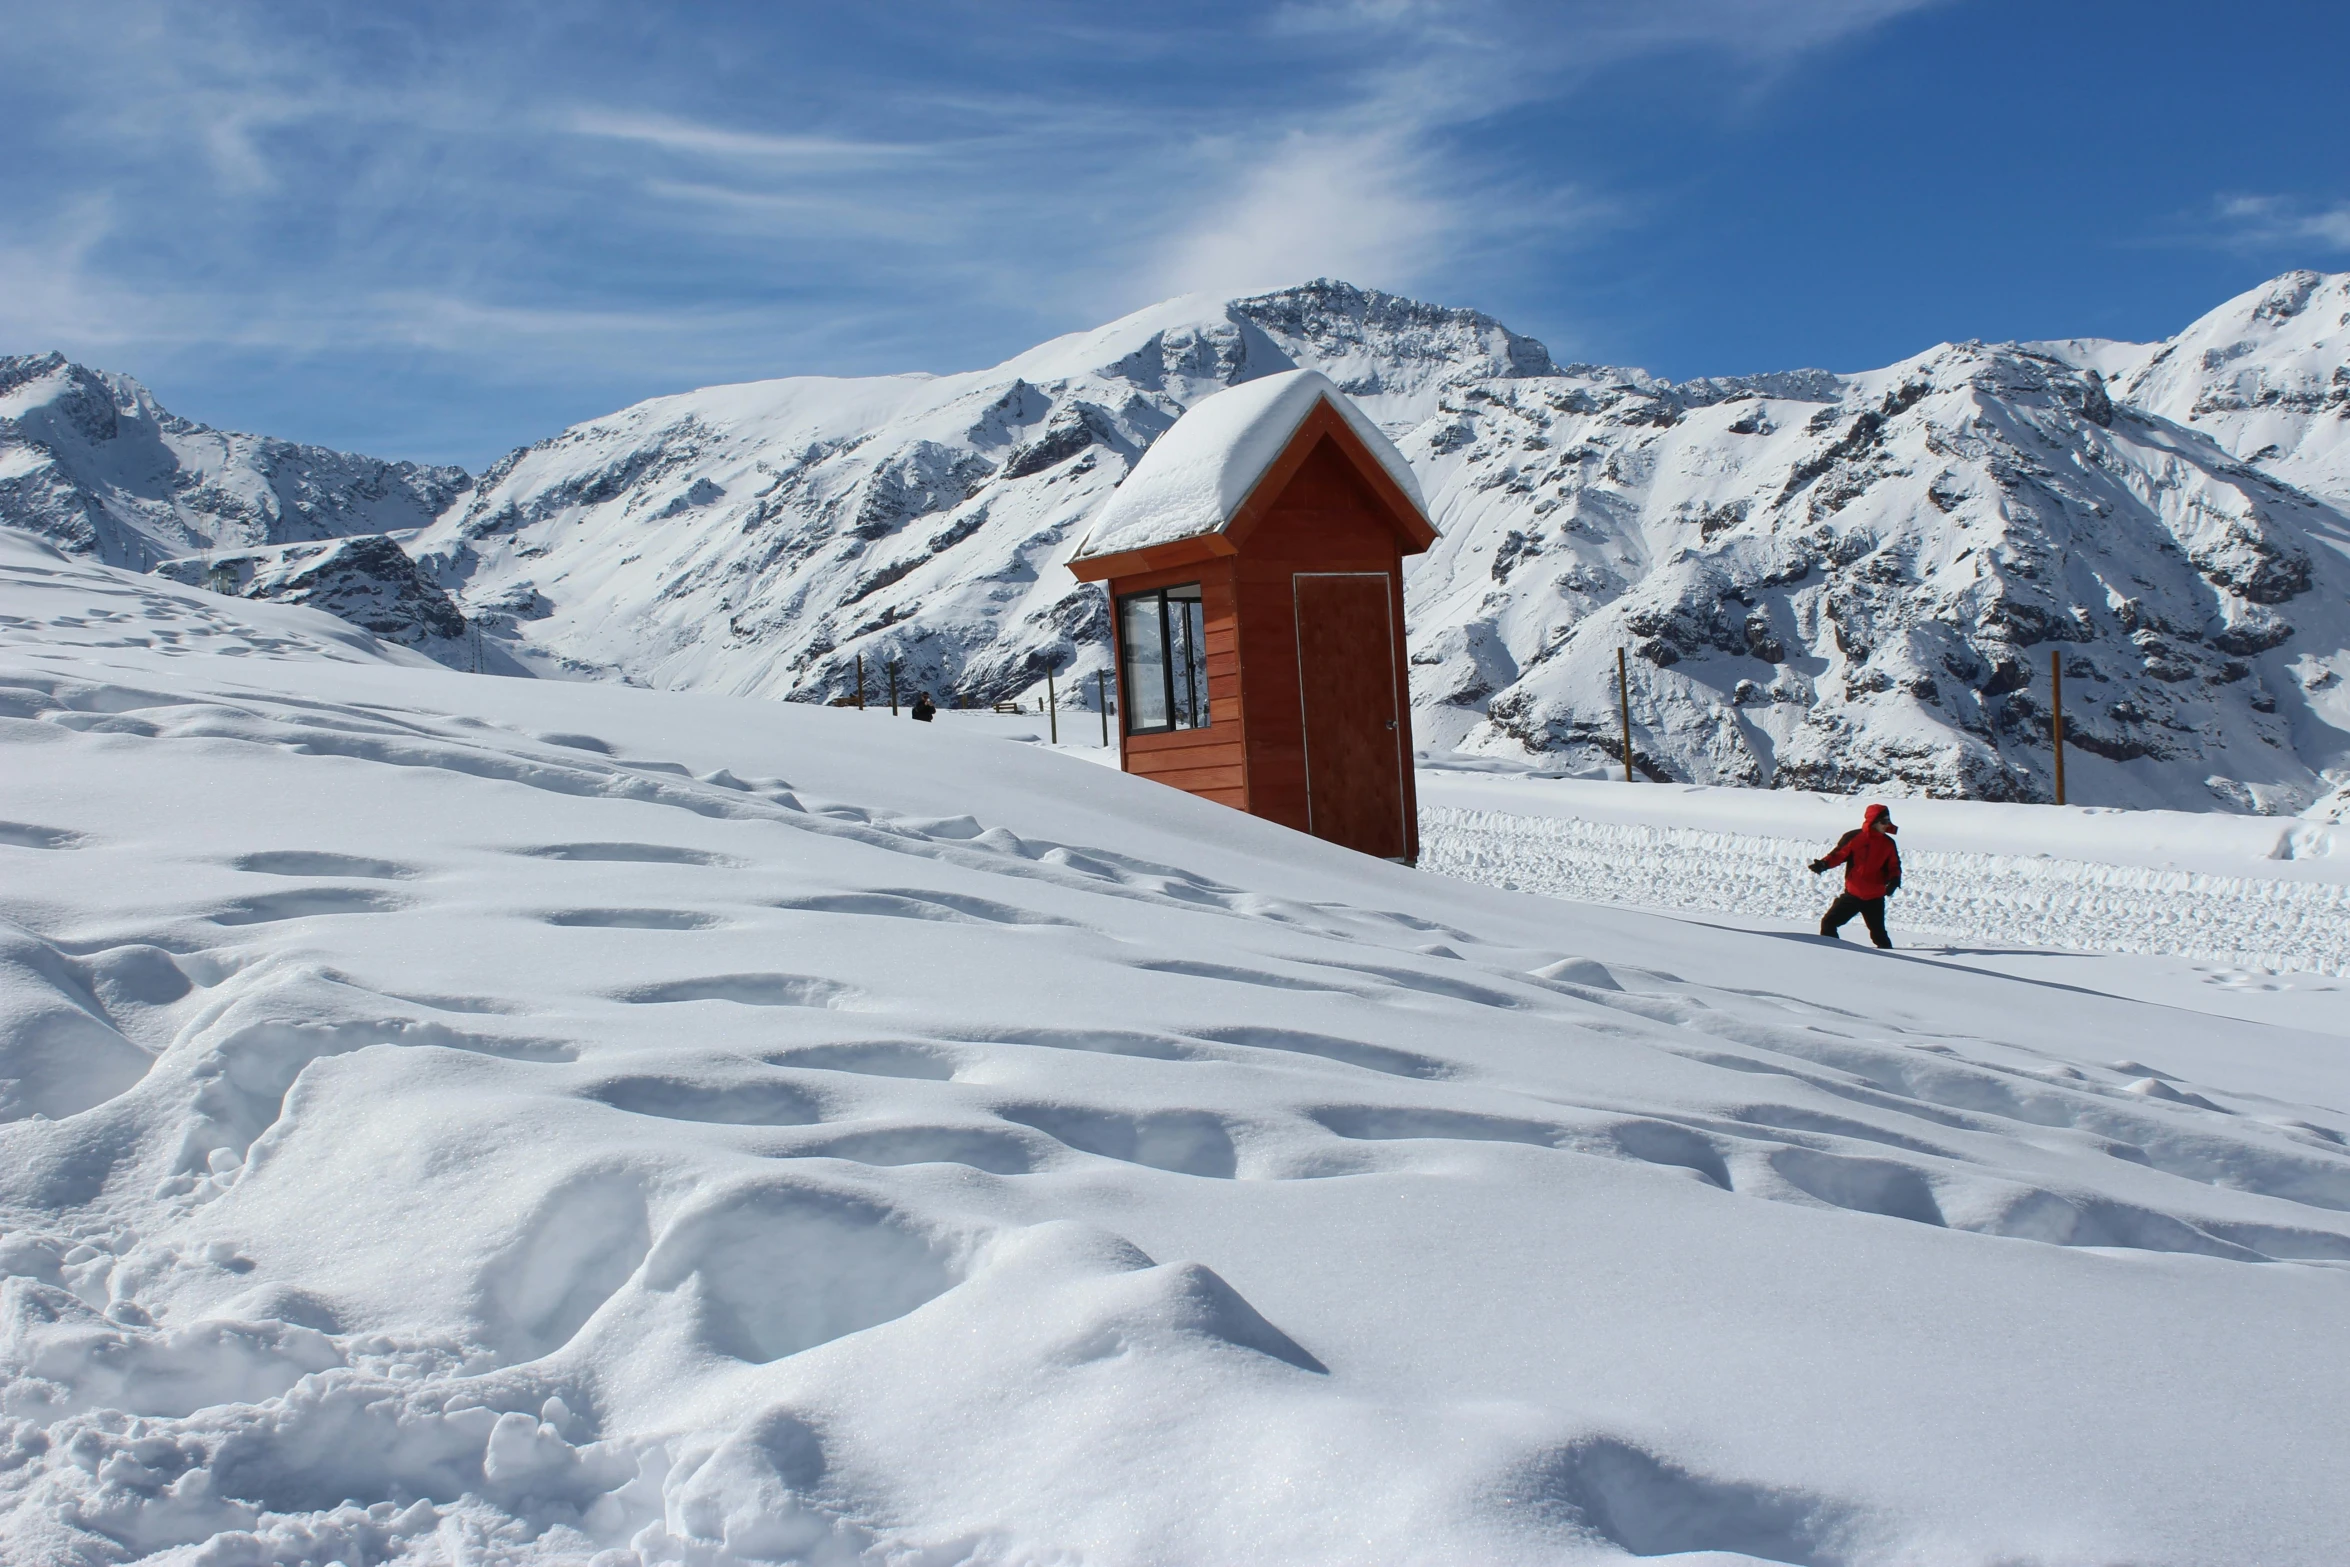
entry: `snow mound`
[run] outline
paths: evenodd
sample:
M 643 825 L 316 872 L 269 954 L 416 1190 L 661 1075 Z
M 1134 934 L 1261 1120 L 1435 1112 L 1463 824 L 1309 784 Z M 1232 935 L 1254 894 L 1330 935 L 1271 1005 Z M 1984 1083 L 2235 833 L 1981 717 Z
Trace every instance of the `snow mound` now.
M 1309 369 L 1267 376 L 1229 389 L 1199 402 L 1154 443 L 1112 494 L 1072 559 L 1080 560 L 1124 553 L 1224 530 L 1313 409 L 1324 402 L 1338 412 L 1416 507 L 1426 508 L 1409 464 L 1386 437 L 1327 376 Z
M 338 616 L 306 607 L 254 603 L 148 575 L 125 573 L 65 552 L 16 528 L 0 528 L 0 595 L 15 613 L 0 614 L 0 646 L 100 649 L 148 649 L 170 656 L 197 654 L 225 657 L 382 662 L 415 666 L 431 661 L 367 633 Z
M 2339 1535 L 2332 1479 L 2350 1323 L 2350 1136 L 2338 1039 L 2101 990 L 2087 956 L 2059 984 L 1803 939 L 1772 923 L 1588 909 L 1410 872 L 1047 750 L 847 710 L 454 674 L 290 608 L 220 599 L 9 542 L 0 577 L 0 864 L 0 1557 L 24 1563 L 1136 1563 L 1603 1563 L 1679 1552 L 1808 1564 L 2237 1560 L 2324 1559 Z
M 241 596 L 318 608 L 387 640 L 424 652 L 456 667 L 468 667 L 475 650 L 466 644 L 468 624 L 447 595 L 420 572 L 396 539 L 380 534 L 364 534 L 334 540 L 190 557 L 162 562 L 154 571 L 173 580 Z M 489 672 L 513 673 L 512 661 L 500 659 Z

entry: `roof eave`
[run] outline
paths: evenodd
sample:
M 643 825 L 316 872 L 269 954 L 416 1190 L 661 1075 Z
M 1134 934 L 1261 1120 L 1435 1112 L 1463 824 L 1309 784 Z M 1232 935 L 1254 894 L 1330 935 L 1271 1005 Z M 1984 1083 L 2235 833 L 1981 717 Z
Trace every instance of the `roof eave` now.
M 1078 580 L 1092 582 L 1167 570 L 1236 554 L 1239 548 L 1226 531 L 1220 529 L 1174 541 L 1121 552 L 1072 560 L 1067 567 Z

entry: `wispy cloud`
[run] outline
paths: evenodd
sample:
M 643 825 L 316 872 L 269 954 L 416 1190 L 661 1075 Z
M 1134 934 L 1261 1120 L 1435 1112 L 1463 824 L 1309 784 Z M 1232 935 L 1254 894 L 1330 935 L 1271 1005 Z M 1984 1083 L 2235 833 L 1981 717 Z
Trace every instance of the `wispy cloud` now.
M 933 158 L 941 151 L 937 146 L 804 135 L 776 135 L 726 128 L 663 116 L 580 109 L 566 118 L 566 127 L 576 134 L 633 143 L 673 152 L 783 166 L 795 170 L 860 170 Z
M 294 8 L 216 7 L 185 0 L 123 0 L 104 8 L 22 8 L 0 32 L 0 85 L 13 111 L 0 130 L 0 352 L 53 344 L 122 369 L 245 365 L 257 386 L 295 385 L 301 365 L 333 362 L 436 385 L 539 385 L 549 408 L 720 376 L 962 368 L 1178 291 L 1245 291 L 1328 273 L 1395 288 L 1459 286 L 1623 220 L 1621 199 L 1555 174 L 1527 174 L 1482 133 L 1497 114 L 1574 91 L 1609 61 L 1695 48 L 1757 71 L 1873 26 L 1919 0 L 1550 0 L 1299 0 L 1271 8 L 1236 0 L 1118 21 L 1061 0 L 785 12 L 731 23 L 723 41 L 692 17 L 586 0 L 584 14 L 390 0 L 331 26 Z M 483 451 L 545 432 L 531 402 L 484 401 Z
M 1457 203 L 1438 189 L 1421 150 L 1399 135 L 1291 132 L 1269 148 L 1226 151 L 1217 161 L 1230 165 L 1206 210 L 1166 240 L 1164 253 L 1147 262 L 1142 291 L 1159 296 L 1195 292 L 1250 293 L 1321 275 L 1406 287 L 1442 258 L 1464 224 Z
M 935 222 L 922 212 L 845 195 L 821 195 L 769 192 L 715 184 L 655 179 L 645 181 L 640 188 L 647 197 L 717 209 L 735 215 L 753 232 L 769 235 L 790 234 L 817 239 L 857 235 L 890 237 L 908 242 L 927 242 L 939 238 Z
M 2350 251 L 2350 202 L 2321 203 L 2295 197 L 2263 194 L 2236 194 L 2219 197 L 2214 204 L 2213 238 L 2229 247 L 2266 250 L 2288 247 L 2314 248 L 2333 251 Z
M 1611 64 L 1643 55 L 1695 50 L 1723 55 L 1759 73 L 1943 0 L 1703 0 L 1628 6 L 1601 0 L 1557 0 L 1535 8 L 1504 0 L 1290 0 L 1269 14 L 1270 32 L 1311 41 L 1343 40 L 1359 60 L 1349 90 L 1328 106 L 1273 117 L 1253 136 L 1200 144 L 1191 210 L 1160 236 L 1138 274 L 1145 290 L 1166 293 L 1270 286 L 1324 274 L 1404 288 L 1455 268 L 1467 255 L 1508 254 L 1537 232 L 1557 243 L 1621 227 L 1625 204 L 1566 181 L 1535 189 L 1478 147 L 1475 128 L 1526 104 L 1569 95 Z
M 119 341 L 148 325 L 126 315 L 127 300 L 90 275 L 89 257 L 111 227 L 104 196 L 86 196 L 69 205 L 38 231 L 0 245 L 0 341 L 11 350 L 45 348 L 68 342 Z

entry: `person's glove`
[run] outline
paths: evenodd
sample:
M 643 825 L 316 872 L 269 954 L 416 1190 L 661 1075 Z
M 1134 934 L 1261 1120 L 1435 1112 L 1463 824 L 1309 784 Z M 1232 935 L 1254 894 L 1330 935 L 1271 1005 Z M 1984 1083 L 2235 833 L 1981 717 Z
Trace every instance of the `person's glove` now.
M 1823 858 L 1810 862 L 1809 869 L 1814 874 L 1820 874 L 1831 868 L 1828 861 Z

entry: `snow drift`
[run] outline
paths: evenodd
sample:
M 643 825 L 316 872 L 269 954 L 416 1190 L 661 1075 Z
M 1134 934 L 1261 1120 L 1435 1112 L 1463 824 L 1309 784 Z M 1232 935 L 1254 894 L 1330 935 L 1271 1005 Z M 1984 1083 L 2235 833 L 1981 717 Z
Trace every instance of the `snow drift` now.
M 1411 873 L 1067 757 L 880 713 L 453 674 L 311 610 L 219 598 L 0 535 L 0 743 L 8 754 L 0 893 L 0 1554 L 17 1563 L 1123 1563 L 1598 1562 L 1696 1551 L 1785 1564 L 2322 1561 L 2336 1548 L 2350 1196 L 2340 1039 L 2131 997 L 2096 957 L 2038 983 L 1951 951 L 1884 954 L 1794 939 L 1769 923 L 1592 910 Z

